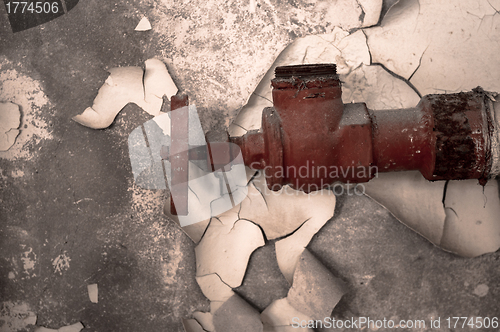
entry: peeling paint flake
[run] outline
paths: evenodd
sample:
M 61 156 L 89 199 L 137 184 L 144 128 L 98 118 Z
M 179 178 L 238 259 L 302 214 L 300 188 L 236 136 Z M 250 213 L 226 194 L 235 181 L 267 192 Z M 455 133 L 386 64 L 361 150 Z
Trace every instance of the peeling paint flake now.
M 311 318 L 296 309 L 288 302 L 287 298 L 281 298 L 283 299 L 276 300 L 264 310 L 261 314 L 261 318 L 265 328 L 264 331 L 281 331 L 276 327 L 290 327 L 294 323 L 293 319 L 297 317 L 299 321 L 309 321 Z M 312 329 L 306 328 L 298 331 L 313 331 Z M 297 328 L 293 328 L 293 330 L 297 330 Z
M 497 219 L 500 214 L 500 201 L 497 180 L 489 181 L 485 187 L 480 186 L 477 180 L 448 181 L 447 186 L 445 181 L 429 182 L 418 172 L 380 173 L 379 177 L 365 184 L 366 194 L 385 207 L 398 219 L 433 243 L 448 251 L 467 257 L 474 257 L 487 253 L 494 252 L 500 248 L 500 224 Z
M 145 98 L 146 103 L 154 104 L 160 102 L 159 107 L 160 109 L 163 96 L 166 96 L 169 101 L 172 95 L 176 95 L 178 90 L 165 65 L 161 60 L 155 59 L 147 59 L 145 63 L 144 84 Z M 157 115 L 160 113 L 155 111 L 152 115 Z
M 362 9 L 363 13 L 363 26 L 371 26 L 377 24 L 379 20 L 381 13 L 383 2 L 382 0 L 357 0 Z
M 332 217 L 335 205 L 335 196 L 330 190 L 323 190 L 307 194 L 301 191 L 294 190 L 287 186 L 283 187 L 280 191 L 275 192 L 268 189 L 263 173 L 259 173 L 254 179 L 249 186 L 249 190 L 248 197 L 242 202 L 239 217 L 243 219 L 249 220 L 263 228 L 266 238 L 270 240 L 286 236 L 293 232 L 303 224 L 307 220 L 314 218 L 321 219 L 325 222 Z
M 43 327 L 39 327 L 35 329 L 35 332 L 78 332 L 85 328 L 81 322 L 79 322 L 68 326 L 64 326 L 58 329 L 54 329 Z
M 216 331 L 213 322 L 213 317 L 212 313 L 208 312 L 195 312 L 194 311 L 193 316 L 202 327 L 205 331 L 212 332 Z
M 380 26 L 364 29 L 372 59 L 372 63 L 378 63 L 382 64 L 391 71 L 407 79 L 414 73 L 418 66 L 422 55 L 428 45 L 429 41 L 428 36 L 420 33 L 419 20 L 419 11 L 420 9 L 419 0 L 408 0 L 399 2 L 392 7 L 385 16 Z M 439 10 L 441 17 L 443 11 Z
M 404 172 L 382 173 L 376 178 L 365 184 L 365 191 L 367 195 L 386 208 L 398 219 L 433 243 L 439 245 L 443 236 L 445 214 L 442 201 L 445 184 L 444 181 L 429 182 L 417 171 L 411 172 Z
M 459 254 L 463 256 L 472 257 L 478 256 L 487 253 L 497 251 L 500 247 L 500 203 L 498 182 L 494 180 L 488 182 L 484 187 L 478 184 L 477 180 L 465 180 L 461 181 L 449 181 L 444 201 L 444 208 L 446 216 L 443 236 L 440 244 L 442 248 Z
M 409 80 L 423 95 L 433 93 L 450 93 L 468 90 L 480 85 L 487 91 L 500 91 L 498 80 L 500 76 L 500 59 L 498 55 L 500 48 L 500 15 L 498 15 L 498 4 L 487 0 L 456 2 L 444 2 L 428 0 L 399 1 L 386 15 L 381 26 L 364 30 L 368 37 L 368 42 L 373 62 L 380 63 L 393 72 Z
M 92 303 L 98 303 L 98 285 L 96 284 L 88 284 L 87 287 L 89 298 Z
M 96 129 L 101 129 L 109 127 L 119 112 L 129 103 L 134 103 L 148 113 L 155 116 L 160 114 L 163 99 L 161 98 L 165 95 L 169 98 L 177 93 L 177 89 L 170 76 L 163 62 L 156 59 L 148 59 L 145 64 L 146 68 L 144 72 L 141 67 L 123 67 L 113 68 L 109 70 L 110 74 L 98 93 L 91 107 L 86 108 L 83 113 L 73 117 L 73 120 L 85 126 Z
M 217 219 L 213 218 L 205 234 L 195 250 L 196 255 L 197 277 L 215 273 L 221 278 L 223 282 L 233 288 L 241 285 L 251 253 L 257 248 L 265 244 L 262 232 L 259 227 L 251 222 L 244 220 L 239 220 L 232 224 L 227 225 L 222 223 Z
M 147 18 L 148 17 L 143 17 L 139 22 L 135 28 L 134 30 L 137 31 L 148 31 L 152 29 L 152 28 L 151 24 Z
M 205 296 L 211 301 L 219 302 L 223 302 L 230 298 L 234 293 L 231 288 L 225 283 L 221 279 L 216 273 L 203 276 L 197 276 L 196 279 L 199 286 Z

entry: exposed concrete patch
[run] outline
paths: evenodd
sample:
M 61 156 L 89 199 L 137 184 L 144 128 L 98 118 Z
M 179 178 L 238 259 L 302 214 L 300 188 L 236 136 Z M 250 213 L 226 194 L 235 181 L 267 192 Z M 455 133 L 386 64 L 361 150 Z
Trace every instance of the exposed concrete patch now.
M 184 253 L 181 247 L 180 242 L 175 242 L 174 248 L 170 248 L 167 256 L 161 258 L 161 270 L 165 284 L 170 285 L 175 284 L 177 280 L 177 272 L 181 265 L 181 263 L 184 258 Z
M 54 273 L 59 273 L 57 274 L 62 275 L 65 271 L 69 269 L 70 267 L 71 258 L 68 256 L 66 251 L 64 251 L 64 252 L 55 258 L 52 262 L 53 267 L 54 269 Z
M 24 272 L 29 273 L 27 274 L 31 275 L 35 267 L 35 266 L 37 259 L 37 255 L 34 253 L 32 248 L 27 248 L 28 250 L 21 254 L 21 259 L 23 266 Z

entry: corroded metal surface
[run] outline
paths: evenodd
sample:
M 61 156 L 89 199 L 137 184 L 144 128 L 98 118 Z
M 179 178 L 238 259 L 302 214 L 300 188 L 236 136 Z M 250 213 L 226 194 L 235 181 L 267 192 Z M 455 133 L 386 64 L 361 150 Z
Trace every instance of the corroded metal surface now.
M 265 108 L 262 114 L 262 133 L 249 133 L 233 140 L 241 145 L 245 160 L 256 162 L 248 166 L 258 169 L 264 169 L 270 189 L 279 190 L 283 184 L 289 184 L 294 188 L 308 192 L 321 189 L 336 181 L 357 183 L 368 181 L 379 172 L 418 170 L 429 180 L 474 179 L 487 180 L 491 168 L 490 149 L 493 130 L 491 117 L 486 108 L 486 99 L 491 97 L 480 88 L 468 93 L 429 95 L 424 97 L 416 107 L 407 109 L 373 111 L 367 109 L 365 103 L 351 104 L 342 104 L 340 83 L 334 64 L 319 64 L 276 67 L 276 78 L 272 80 L 274 108 Z M 252 138 L 256 136 L 264 141 L 264 151 L 260 141 Z

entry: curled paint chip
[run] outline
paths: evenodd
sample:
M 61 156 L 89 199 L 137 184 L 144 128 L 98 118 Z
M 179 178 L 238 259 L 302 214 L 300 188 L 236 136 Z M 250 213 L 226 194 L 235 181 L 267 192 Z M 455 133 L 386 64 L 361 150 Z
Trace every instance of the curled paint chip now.
M 435 244 L 439 246 L 443 234 L 445 215 L 442 201 L 445 184 L 445 181 L 429 182 L 417 171 L 405 172 L 382 173 L 364 185 L 366 194 L 380 204 L 389 210 L 393 215 L 415 231 L 419 233 Z
M 276 242 L 276 255 L 279 267 L 281 271 L 289 283 L 292 283 L 294 274 L 300 257 L 303 251 L 309 243 L 312 238 L 326 223 L 333 215 L 333 211 L 335 206 L 335 200 L 332 201 L 334 202 L 329 205 L 323 205 L 319 202 L 311 203 L 312 206 L 316 207 L 316 213 L 309 218 L 295 233 L 290 236 Z
M 0 151 L 7 151 L 15 142 L 16 138 L 19 134 L 19 130 L 21 113 L 20 114 L 19 106 L 10 102 L 0 102 Z
M 58 329 L 58 332 L 78 332 L 84 328 L 83 324 L 80 322 L 67 326 L 62 327 Z
M 142 81 L 143 71 L 140 67 L 122 67 L 118 68 L 113 68 L 109 70 L 110 75 L 100 89 L 95 99 L 92 107 L 88 107 L 82 114 L 73 117 L 73 120 L 85 126 L 97 129 L 102 129 L 110 126 L 116 116 L 124 106 L 131 102 L 139 103 L 144 100 L 144 94 Z
M 335 196 L 333 192 L 329 190 L 321 190 L 307 194 L 301 191 L 294 190 L 288 186 L 284 186 L 280 191 L 276 192 L 268 190 L 265 177 L 261 171 L 253 180 L 248 187 L 248 197 L 242 202 L 239 217 L 243 219 L 249 220 L 262 227 L 267 239 L 275 239 L 288 235 L 293 232 L 298 228 L 306 221 L 314 217 L 314 219 L 320 219 L 325 222 L 333 216 L 335 205 Z
M 145 100 L 147 103 L 151 103 L 155 102 L 158 98 L 161 100 L 163 96 L 166 96 L 169 100 L 171 96 L 176 95 L 178 90 L 167 69 L 165 65 L 161 60 L 155 59 L 149 59 L 145 61 L 144 86 L 145 96 Z
M 223 302 L 230 298 L 234 293 L 230 287 L 222 281 L 220 277 L 216 274 L 210 274 L 208 275 L 196 277 L 197 282 L 204 295 L 212 302 Z
M 444 201 L 444 206 L 446 217 L 444 224 L 444 230 L 440 245 L 444 249 L 457 253 L 463 256 L 472 257 L 478 256 L 487 253 L 497 251 L 500 247 L 500 203 L 498 182 L 494 180 L 489 181 L 484 187 L 478 184 L 477 180 L 466 180 L 462 181 L 450 181 L 448 184 Z
M 148 17 L 143 17 L 139 22 L 135 28 L 134 30 L 137 31 L 147 31 L 152 29 L 152 27 L 150 21 L 146 18 Z
M 227 224 L 221 222 L 213 217 L 209 226 L 201 241 L 195 249 L 196 258 L 197 276 L 203 276 L 216 273 L 221 279 L 225 283 L 233 288 L 240 286 L 242 282 L 251 253 L 257 248 L 265 244 L 262 232 L 259 227 L 249 221 L 243 220 L 234 221 Z
M 56 330 L 57 329 L 52 329 L 43 327 L 39 327 L 35 329 L 35 332 L 78 332 L 85 328 L 81 322 L 79 322 L 68 326 L 66 326 L 62 327 Z
M 444 181 L 436 182 L 429 182 L 418 172 L 413 172 L 385 173 L 365 184 L 366 194 L 385 207 L 399 220 L 441 248 L 466 257 L 474 257 L 487 253 L 496 251 L 500 246 L 500 201 L 498 189 L 498 181 L 490 180 L 484 188 L 475 180 L 449 181 L 446 187 Z
M 164 64 L 159 60 L 151 59 L 146 61 L 146 69 L 145 73 L 140 67 L 123 67 L 113 68 L 109 70 L 110 74 L 101 88 L 100 88 L 92 106 L 85 109 L 83 113 L 73 117 L 73 120 L 85 126 L 96 129 L 101 129 L 109 127 L 119 112 L 129 103 L 133 103 L 140 107 L 149 114 L 156 116 L 160 114 L 164 94 L 169 97 L 177 92 L 177 90 Z M 158 82 L 164 82 L 159 85 Z
M 88 292 L 90 301 L 93 303 L 98 303 L 98 285 L 96 284 L 91 284 L 87 285 Z

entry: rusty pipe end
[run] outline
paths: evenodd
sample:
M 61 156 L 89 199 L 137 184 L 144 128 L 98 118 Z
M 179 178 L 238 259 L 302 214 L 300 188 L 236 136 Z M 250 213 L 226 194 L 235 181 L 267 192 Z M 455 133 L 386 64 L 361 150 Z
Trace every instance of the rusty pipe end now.
M 310 77 L 325 76 L 336 75 L 337 73 L 335 64 L 305 64 L 301 65 L 296 65 L 282 66 L 276 67 L 275 72 L 275 78 L 286 78 L 297 77 L 301 78 L 306 77 Z

